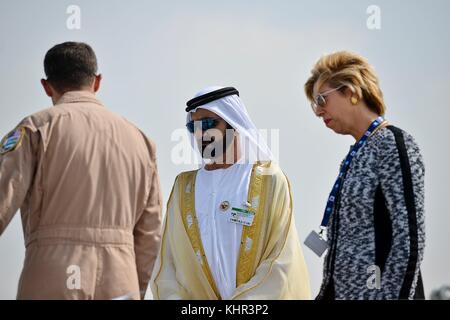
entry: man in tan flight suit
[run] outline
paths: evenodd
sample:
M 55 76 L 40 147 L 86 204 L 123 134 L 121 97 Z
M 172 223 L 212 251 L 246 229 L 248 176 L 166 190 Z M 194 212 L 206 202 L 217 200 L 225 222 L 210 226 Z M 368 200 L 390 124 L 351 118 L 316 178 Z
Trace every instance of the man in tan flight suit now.
M 47 52 L 44 63 L 47 80 L 41 80 L 46 92 L 52 99 L 54 106 L 25 118 L 15 129 L 5 136 L 0 145 L 0 236 L 20 207 L 26 248 L 26 255 L 17 295 L 18 299 L 138 299 L 144 296 L 158 250 L 160 239 L 161 203 L 154 144 L 136 127 L 123 118 L 107 110 L 95 96 L 100 85 L 101 75 L 97 75 L 97 60 L 91 47 L 83 43 L 67 42 L 56 46 Z

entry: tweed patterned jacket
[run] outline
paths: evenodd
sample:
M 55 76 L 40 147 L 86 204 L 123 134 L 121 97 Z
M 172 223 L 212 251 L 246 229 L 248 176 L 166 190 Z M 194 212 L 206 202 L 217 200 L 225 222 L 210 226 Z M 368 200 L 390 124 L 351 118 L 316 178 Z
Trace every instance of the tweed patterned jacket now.
M 329 247 L 324 263 L 323 283 L 317 299 L 424 299 L 420 267 L 423 256 L 425 241 L 424 212 L 424 164 L 418 146 L 411 135 L 393 126 L 388 126 L 377 131 L 368 139 L 353 160 L 346 175 L 327 230 L 327 239 Z

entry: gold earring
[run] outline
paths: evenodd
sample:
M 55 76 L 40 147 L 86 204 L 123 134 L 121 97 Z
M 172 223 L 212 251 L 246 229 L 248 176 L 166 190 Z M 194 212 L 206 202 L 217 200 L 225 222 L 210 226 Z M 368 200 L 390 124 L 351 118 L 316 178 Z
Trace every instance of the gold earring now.
M 351 99 L 351 103 L 354 105 L 356 105 L 358 103 L 358 99 L 357 98 L 353 96 Z

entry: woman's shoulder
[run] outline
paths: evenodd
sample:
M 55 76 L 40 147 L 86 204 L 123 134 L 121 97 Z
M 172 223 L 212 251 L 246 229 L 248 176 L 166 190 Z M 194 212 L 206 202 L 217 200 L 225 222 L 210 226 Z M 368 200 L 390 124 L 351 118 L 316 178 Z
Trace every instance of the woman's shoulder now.
M 418 145 L 416 141 L 412 135 L 408 132 L 394 125 L 389 125 L 379 130 L 377 134 L 373 138 L 373 144 L 377 149 L 379 154 L 383 155 L 398 154 L 400 148 L 406 149 L 407 153 L 416 153 L 420 152 Z
M 395 146 L 400 142 L 404 141 L 405 142 L 411 142 L 415 143 L 413 136 L 408 132 L 394 125 L 387 125 L 379 130 L 372 138 L 374 144 L 378 146 L 382 146 L 387 147 L 391 145 Z

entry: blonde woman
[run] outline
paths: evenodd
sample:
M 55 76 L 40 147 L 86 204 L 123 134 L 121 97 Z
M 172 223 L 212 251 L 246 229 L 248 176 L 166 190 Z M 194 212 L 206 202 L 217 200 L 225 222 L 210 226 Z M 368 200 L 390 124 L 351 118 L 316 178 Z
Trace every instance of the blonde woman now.
M 337 179 L 328 198 L 321 226 L 321 239 L 328 249 L 324 264 L 324 276 L 318 299 L 423 299 L 423 288 L 420 270 L 425 241 L 424 220 L 424 164 L 418 147 L 411 135 L 400 129 L 391 125 L 384 119 L 385 105 L 377 76 L 365 58 L 349 52 L 338 52 L 320 57 L 305 85 L 305 91 L 315 115 L 321 119 L 326 127 L 338 134 L 354 136 L 355 143 L 341 165 Z

